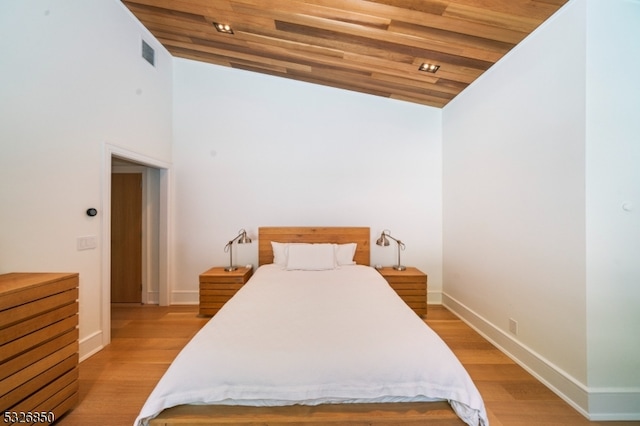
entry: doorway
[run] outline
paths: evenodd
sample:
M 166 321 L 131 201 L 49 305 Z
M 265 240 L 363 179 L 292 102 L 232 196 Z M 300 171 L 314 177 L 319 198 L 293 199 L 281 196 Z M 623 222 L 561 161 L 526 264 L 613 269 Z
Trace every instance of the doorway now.
M 101 303 L 101 333 L 95 337 L 100 336 L 103 348 L 111 342 L 111 198 L 112 175 L 118 173 L 139 173 L 142 177 L 142 304 L 157 304 L 164 307 L 170 304 L 170 286 L 169 281 L 171 266 L 170 228 L 169 223 L 170 216 L 171 170 L 170 164 L 123 148 L 106 142 L 104 148 L 103 188 L 102 197 L 104 207 L 102 218 L 103 231 L 102 235 L 103 257 Z
M 142 303 L 143 284 L 142 279 L 143 260 L 142 251 L 142 193 L 142 173 L 112 173 L 111 186 L 111 303 Z

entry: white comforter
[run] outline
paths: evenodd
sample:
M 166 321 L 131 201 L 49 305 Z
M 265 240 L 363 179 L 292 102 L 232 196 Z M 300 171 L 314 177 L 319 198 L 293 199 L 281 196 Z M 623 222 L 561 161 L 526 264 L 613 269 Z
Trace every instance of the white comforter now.
M 200 331 L 177 357 L 149 397 L 134 425 L 145 425 L 165 408 L 183 404 L 221 404 L 254 406 L 362 402 L 390 402 L 447 400 L 461 419 L 470 425 L 489 425 L 481 396 L 464 368 L 446 345 L 397 295 L 376 270 L 369 267 L 352 265 L 326 271 L 286 271 L 275 265 L 266 265 L 259 268 L 248 282 Z

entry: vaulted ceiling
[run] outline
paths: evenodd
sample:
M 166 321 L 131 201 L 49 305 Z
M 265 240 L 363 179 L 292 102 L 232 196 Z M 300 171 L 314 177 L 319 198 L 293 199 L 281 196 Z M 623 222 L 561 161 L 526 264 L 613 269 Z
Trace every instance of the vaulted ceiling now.
M 441 107 L 445 105 L 569 0 L 233 0 L 122 0 L 143 24 L 174 56 L 427 105 Z M 422 63 L 440 66 L 434 74 L 420 70 Z M 216 25 L 231 27 L 233 34 L 218 32 Z

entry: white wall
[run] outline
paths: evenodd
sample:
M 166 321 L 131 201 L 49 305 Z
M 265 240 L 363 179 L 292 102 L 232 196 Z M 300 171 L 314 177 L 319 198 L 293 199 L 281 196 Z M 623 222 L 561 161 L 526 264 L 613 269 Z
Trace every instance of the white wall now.
M 443 110 L 444 302 L 588 417 L 595 419 L 640 419 L 639 300 L 640 223 L 636 209 L 640 192 L 638 122 L 640 87 L 634 74 L 640 62 L 637 48 L 639 8 L 638 1 L 573 0 Z M 510 317 L 518 322 L 518 335 L 509 330 Z
M 441 110 L 422 106 L 190 61 L 177 59 L 174 68 L 174 165 L 176 179 L 175 226 L 176 250 L 176 284 L 173 301 L 197 301 L 198 275 L 213 265 L 228 265 L 228 256 L 222 248 L 242 228 L 246 228 L 252 238 L 257 238 L 258 227 L 283 225 L 320 226 L 371 226 L 372 263 L 394 264 L 396 253 L 394 245 L 384 249 L 375 245 L 376 234 L 387 228 L 407 245 L 402 260 L 404 264 L 417 266 L 429 275 L 430 289 L 438 294 L 441 288 Z M 257 244 L 237 246 L 236 258 L 239 264 L 257 264 Z
M 100 348 L 104 332 L 102 320 L 105 224 L 102 214 L 92 220 L 83 213 L 91 206 L 103 213 L 108 160 L 105 147 L 162 163 L 175 162 L 175 245 L 174 302 L 197 302 L 197 275 L 210 266 L 228 262 L 222 246 L 243 226 L 255 237 L 259 225 L 366 225 L 372 228 L 372 263 L 393 264 L 396 251 L 373 246 L 376 234 L 386 227 L 408 244 L 402 263 L 417 266 L 429 274 L 430 301 L 438 303 L 444 275 L 444 301 L 581 410 L 596 418 L 637 418 L 640 372 L 638 361 L 639 244 L 638 107 L 640 89 L 632 74 L 638 69 L 638 1 L 575 0 L 447 107 L 441 110 L 177 59 L 172 83 L 173 60 L 117 0 L 0 2 L 0 79 L 0 271 L 80 271 L 81 357 Z M 141 37 L 156 48 L 157 69 L 140 59 Z M 257 244 L 238 248 L 238 263 L 257 263 Z M 97 235 L 97 249 L 77 252 L 77 236 Z M 518 320 L 518 336 L 508 332 L 508 318 Z
M 105 168 L 111 161 L 105 157 L 105 145 L 109 144 L 164 162 L 171 161 L 171 58 L 117 0 L 92 1 L 44 0 L 23 1 L 10 0 L 0 3 L 0 196 L 0 273 L 19 271 L 67 271 L 80 273 L 80 318 L 81 358 L 98 349 L 103 343 L 102 307 L 103 273 L 104 213 L 108 206 L 103 205 Z M 156 48 L 157 67 L 153 68 L 139 56 L 142 36 Z M 89 235 L 97 236 L 97 249 L 81 251 L 76 250 L 76 237 Z M 84 213 L 88 207 L 97 207 L 99 215 L 91 219 Z
M 574 399 L 585 409 L 587 372 L 585 257 L 585 70 L 585 4 L 573 2 L 566 6 L 445 108 L 443 113 L 444 301 L 513 354 L 533 367 L 546 383 Z M 518 322 L 517 336 L 509 331 L 510 318 Z
M 593 418 L 607 418 L 610 412 L 621 413 L 620 418 L 632 418 L 623 416 L 629 407 L 635 407 L 635 418 L 640 420 L 640 148 L 640 119 L 640 83 L 637 77 L 640 66 L 640 1 L 620 1 L 590 0 L 587 11 L 587 131 L 586 135 L 587 203 L 587 317 L 588 362 L 590 398 L 589 407 Z

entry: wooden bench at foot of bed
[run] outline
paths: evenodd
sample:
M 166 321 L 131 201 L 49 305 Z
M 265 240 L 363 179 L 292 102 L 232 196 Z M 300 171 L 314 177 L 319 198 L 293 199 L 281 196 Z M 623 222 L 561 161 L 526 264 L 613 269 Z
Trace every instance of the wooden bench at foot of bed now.
M 380 403 L 374 404 L 326 404 L 314 406 L 306 406 L 300 405 L 277 407 L 218 406 L 196 405 L 183 405 L 164 410 L 160 415 L 149 422 L 153 426 L 181 426 L 194 425 L 229 426 L 233 425 L 252 426 L 330 425 L 369 426 L 444 425 L 459 426 L 465 424 L 453 411 L 449 404 L 444 402 L 435 402 Z

